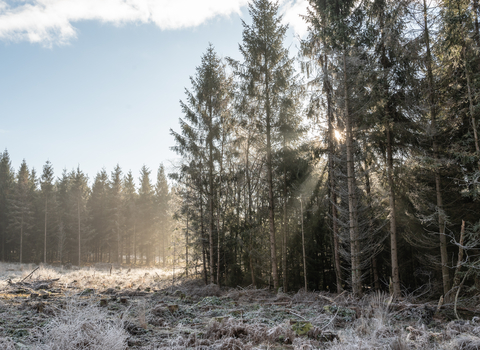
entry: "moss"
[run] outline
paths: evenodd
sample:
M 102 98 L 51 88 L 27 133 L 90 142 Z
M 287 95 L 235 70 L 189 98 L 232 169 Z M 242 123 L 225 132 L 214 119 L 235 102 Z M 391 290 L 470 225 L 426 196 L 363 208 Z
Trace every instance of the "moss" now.
M 299 321 L 292 325 L 292 329 L 296 334 L 300 336 L 302 335 L 306 335 L 313 327 L 311 323 L 306 321 Z
M 355 319 L 356 315 L 356 311 L 349 308 L 333 305 L 327 305 L 323 307 L 324 311 L 328 314 L 335 314 L 340 317 L 344 319 L 346 321 L 352 321 Z

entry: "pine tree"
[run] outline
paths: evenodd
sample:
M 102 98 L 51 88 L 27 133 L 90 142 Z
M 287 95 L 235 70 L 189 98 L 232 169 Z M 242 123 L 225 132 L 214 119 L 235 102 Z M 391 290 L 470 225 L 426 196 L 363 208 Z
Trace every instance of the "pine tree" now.
M 91 250 L 94 254 L 93 260 L 99 262 L 104 261 L 104 257 L 107 252 L 111 253 L 111 240 L 109 234 L 109 223 L 107 219 L 109 216 L 109 205 L 108 201 L 110 192 L 108 177 L 106 170 L 104 168 L 96 174 L 91 190 L 91 194 L 88 200 L 88 209 L 90 220 L 90 226 L 93 232 L 93 236 L 91 240 L 92 246 Z M 111 254 L 109 254 L 109 258 L 112 259 Z
M 44 243 L 43 258 L 45 265 L 47 262 L 47 229 L 49 225 L 49 218 L 51 222 L 51 216 L 49 214 L 56 205 L 49 205 L 54 199 L 54 186 L 53 182 L 54 178 L 54 173 L 52 164 L 48 160 L 43 168 L 43 172 L 41 178 L 41 191 L 43 199 L 44 207 Z
M 24 238 L 27 236 L 32 225 L 33 210 L 32 185 L 29 171 L 25 160 L 23 160 L 18 171 L 16 178 L 13 195 L 11 199 L 11 216 L 10 216 L 12 228 L 19 234 L 18 250 L 19 262 L 23 264 Z
M 259 106 L 258 110 L 261 114 L 260 127 L 266 138 L 264 153 L 266 158 L 269 227 L 271 267 L 274 288 L 278 290 L 279 282 L 276 247 L 275 207 L 273 170 L 273 163 L 272 159 L 275 139 L 278 133 L 277 123 L 284 90 L 288 90 L 289 80 L 293 70 L 292 61 L 288 56 L 288 50 L 282 45 L 286 34 L 287 26 L 281 23 L 282 18 L 278 13 L 278 3 L 267 0 L 254 0 L 249 6 L 249 12 L 252 19 L 252 24 L 248 25 L 243 21 L 243 41 L 240 45 L 240 51 L 243 57 L 244 61 L 241 65 L 237 64 L 238 70 L 242 79 L 247 87 L 247 93 Z
M 441 178 L 440 169 L 441 167 L 439 137 L 440 131 L 438 126 L 439 112 L 439 107 L 438 102 L 436 80 L 434 76 L 434 58 L 432 52 L 432 43 L 430 29 L 431 24 L 429 22 L 430 12 L 425 0 L 421 5 L 421 14 L 423 17 L 423 33 L 422 33 L 425 50 L 424 60 L 426 71 L 426 92 L 428 108 L 430 119 L 430 127 L 428 135 L 431 139 L 431 148 L 430 152 L 433 157 L 433 175 L 435 181 L 436 205 L 438 220 L 438 227 L 442 272 L 443 292 L 445 297 L 450 288 L 450 276 L 448 263 L 447 240 L 445 232 L 445 214 L 443 202 L 443 193 L 441 185 Z
M 336 94 L 340 102 L 338 107 L 343 108 L 343 124 L 345 128 L 345 141 L 347 184 L 348 194 L 346 200 L 348 204 L 348 227 L 350 247 L 351 281 L 353 293 L 358 295 L 362 294 L 360 254 L 361 253 L 358 210 L 358 187 L 356 183 L 355 160 L 355 125 L 356 119 L 352 110 L 352 105 L 355 101 L 351 98 L 357 94 L 354 84 L 356 71 L 352 70 L 351 56 L 355 55 L 356 45 L 355 38 L 360 32 L 363 15 L 362 13 L 361 4 L 357 4 L 352 0 L 336 0 L 332 1 L 318 0 L 310 0 L 311 9 L 307 20 L 311 25 L 312 32 L 306 44 L 306 52 L 308 56 L 319 57 L 324 76 L 325 93 L 327 94 L 327 116 L 330 127 L 330 138 L 333 134 L 331 126 L 333 117 L 332 113 L 333 103 L 332 99 L 333 93 L 332 85 L 329 80 L 329 56 L 335 58 L 335 68 L 339 78 Z M 336 261 L 337 289 L 339 282 L 339 260 L 337 255 Z M 331 177 L 332 183 L 330 191 L 334 190 L 333 173 L 331 169 Z M 331 202 L 334 207 L 336 203 L 335 195 L 331 196 Z M 333 153 L 333 144 L 330 140 L 330 153 Z M 336 206 L 332 211 L 333 216 L 336 217 Z M 340 249 L 335 242 L 335 250 Z M 334 229 L 334 242 L 336 238 L 336 233 Z M 329 165 L 332 167 L 332 157 Z
M 6 261 L 7 260 L 6 249 L 7 241 L 9 234 L 9 227 L 8 223 L 11 214 L 10 199 L 13 194 L 14 186 L 14 170 L 12 169 L 11 162 L 8 151 L 6 149 L 0 156 L 0 228 L 1 260 Z
M 122 171 L 118 163 L 111 174 L 110 182 L 109 205 L 110 229 L 112 233 L 112 237 L 115 242 L 115 250 L 114 248 L 115 256 L 114 261 L 118 263 L 123 263 L 123 256 L 122 239 L 124 228 L 124 222 L 122 214 L 123 193 L 122 192 L 123 188 L 122 177 Z
M 61 178 L 57 179 L 55 186 L 57 190 L 57 201 L 55 211 L 58 219 L 57 238 L 57 259 L 63 264 L 67 258 L 66 253 L 67 238 L 73 224 L 69 214 L 71 203 L 69 196 L 71 184 L 71 179 L 66 169 L 64 169 Z
M 134 258 L 134 263 L 136 263 L 137 231 L 136 225 L 137 221 L 137 209 L 138 193 L 137 195 L 134 179 L 131 171 L 129 171 L 125 177 L 123 182 L 124 184 L 123 192 L 124 194 L 124 205 L 123 210 L 125 222 L 125 242 L 126 264 L 131 264 L 131 258 L 133 252 Z
M 86 225 L 88 218 L 87 216 L 86 205 L 89 195 L 88 180 L 87 176 L 77 167 L 76 171 L 72 171 L 70 175 L 71 179 L 70 198 L 72 205 L 70 208 L 74 210 L 70 214 L 76 218 L 76 230 L 77 256 L 78 267 L 82 265 L 83 258 L 82 253 L 82 239 L 88 231 Z M 73 244 L 75 240 L 72 235 L 71 239 Z M 72 245 L 72 256 L 74 250 Z
M 156 238 L 158 250 L 161 246 L 161 253 L 158 254 L 161 259 L 164 267 L 166 260 L 166 248 L 168 240 L 169 226 L 169 205 L 170 199 L 169 188 L 165 173 L 163 163 L 159 167 L 157 174 L 157 181 L 155 187 L 155 195 L 156 217 L 155 219 L 156 223 L 157 236 Z
M 365 125 L 370 126 L 370 138 L 379 153 L 385 158 L 386 180 L 389 196 L 389 224 L 393 293 L 396 297 L 401 295 L 399 274 L 397 220 L 398 215 L 395 170 L 399 162 L 395 157 L 400 154 L 400 150 L 408 151 L 412 149 L 412 141 L 416 132 L 416 127 L 412 119 L 415 97 L 409 93 L 418 82 L 415 77 L 417 73 L 413 62 L 416 57 L 416 47 L 411 44 L 406 32 L 406 17 L 407 9 L 405 3 L 385 0 L 375 0 L 370 3 L 365 13 L 369 16 L 366 33 L 366 41 L 372 49 L 369 54 L 372 67 L 366 70 L 371 89 L 366 92 L 370 105 L 364 118 Z
M 152 257 L 154 250 L 154 207 L 154 193 L 150 178 L 151 171 L 145 166 L 143 166 L 140 171 L 140 183 L 138 201 L 138 235 L 140 244 L 139 244 L 141 259 L 146 258 L 146 265 L 149 266 L 152 262 Z
M 180 121 L 182 129 L 181 135 L 171 131 L 178 145 L 172 148 L 184 158 L 184 165 L 182 171 L 185 175 L 197 172 L 206 174 L 206 183 L 205 190 L 198 188 L 200 194 L 206 194 L 208 203 L 207 212 L 208 217 L 209 261 L 210 284 L 215 282 L 215 276 L 214 269 L 215 265 L 214 242 L 215 218 L 215 199 L 218 189 L 216 184 L 220 170 L 218 165 L 221 164 L 222 150 L 218 148 L 218 142 L 221 138 L 223 125 L 228 104 L 228 80 L 225 72 L 224 65 L 218 57 L 211 44 L 201 59 L 201 65 L 197 67 L 195 77 L 191 77 L 192 91 L 186 90 L 187 102 L 180 102 L 186 119 Z M 217 235 L 219 229 L 217 221 Z M 197 183 L 202 187 L 202 183 Z

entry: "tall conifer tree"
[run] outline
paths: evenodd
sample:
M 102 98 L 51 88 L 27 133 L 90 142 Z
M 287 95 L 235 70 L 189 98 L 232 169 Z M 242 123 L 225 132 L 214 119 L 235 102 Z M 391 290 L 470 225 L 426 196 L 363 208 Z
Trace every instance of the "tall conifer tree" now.
M 6 248 L 9 225 L 8 224 L 11 213 L 10 203 L 10 199 L 13 194 L 14 182 L 14 170 L 12 169 L 11 162 L 8 151 L 6 150 L 1 154 L 0 161 L 0 233 L 1 255 L 1 260 L 5 262 L 7 258 L 6 253 Z
M 109 206 L 110 216 L 110 228 L 112 233 L 112 237 L 115 242 L 115 257 L 114 261 L 118 263 L 123 263 L 123 254 L 122 239 L 124 227 L 124 222 L 122 212 L 123 193 L 122 192 L 123 188 L 122 177 L 122 171 L 118 163 L 111 174 L 110 183 Z
M 152 263 L 152 259 L 154 239 L 153 224 L 154 226 L 154 192 L 150 177 L 151 171 L 144 165 L 140 171 L 140 183 L 138 201 L 138 223 L 140 244 L 139 245 L 141 257 L 141 261 L 145 257 L 147 266 Z
M 218 189 L 216 185 L 219 170 L 218 166 L 221 153 L 218 148 L 218 142 L 222 134 L 224 116 L 227 111 L 228 101 L 228 81 L 223 64 L 211 44 L 201 59 L 201 65 L 197 67 L 195 77 L 191 77 L 192 91 L 186 90 L 187 102 L 181 102 L 182 109 L 185 116 L 185 120 L 180 120 L 182 129 L 181 135 L 171 130 L 177 144 L 173 149 L 184 157 L 185 162 L 182 172 L 197 177 L 194 173 L 205 174 L 206 184 L 196 181 L 192 183 L 200 184 L 199 195 L 206 194 L 208 203 L 207 216 L 209 247 L 209 260 L 210 284 L 215 282 L 214 238 L 215 224 L 215 199 Z
M 261 120 L 260 126 L 265 136 L 265 149 L 267 180 L 268 207 L 271 265 L 274 288 L 278 290 L 279 282 L 276 248 L 275 205 L 272 155 L 274 151 L 274 143 L 278 133 L 277 126 L 282 99 L 284 92 L 288 87 L 293 68 L 293 62 L 288 56 L 288 50 L 284 47 L 284 43 L 287 27 L 281 23 L 282 18 L 278 13 L 278 2 L 272 2 L 268 0 L 253 0 L 249 5 L 249 11 L 253 23 L 249 25 L 243 22 L 243 40 L 239 48 L 245 62 L 238 66 L 241 77 L 247 87 L 247 94 L 260 106 Z
M 168 241 L 167 236 L 168 231 L 169 233 L 169 207 L 170 197 L 168 184 L 165 173 L 163 164 L 161 164 L 158 170 L 157 175 L 157 181 L 155 187 L 155 196 L 156 216 L 155 218 L 156 222 L 157 244 L 157 248 L 160 250 L 158 255 L 162 257 L 162 262 L 165 267 L 166 255 L 166 246 Z
M 44 209 L 44 250 L 43 252 L 44 262 L 46 265 L 47 259 L 47 231 L 49 219 L 51 220 L 49 212 L 53 212 L 54 205 L 49 205 L 53 200 L 53 196 L 54 186 L 53 182 L 54 178 L 54 173 L 52 164 L 48 160 L 43 168 L 43 172 L 42 174 L 40 183 L 41 187 L 41 191 L 43 199 Z
M 16 178 L 13 195 L 11 199 L 11 223 L 17 234 L 19 239 L 18 252 L 19 250 L 19 262 L 23 264 L 24 239 L 28 234 L 32 224 L 33 206 L 32 190 L 32 185 L 29 171 L 25 160 L 23 160 L 18 171 Z

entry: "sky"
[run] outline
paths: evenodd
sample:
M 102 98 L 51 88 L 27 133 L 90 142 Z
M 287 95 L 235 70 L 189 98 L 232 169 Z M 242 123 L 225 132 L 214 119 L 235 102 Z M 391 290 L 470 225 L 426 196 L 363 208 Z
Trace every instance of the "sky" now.
M 169 129 L 180 130 L 178 121 L 182 116 L 179 101 L 185 99 L 185 89 L 191 89 L 190 80 L 209 44 L 213 44 L 219 56 L 241 59 L 238 48 L 242 38 L 242 20 L 250 24 L 247 0 L 0 0 L 0 152 L 7 149 L 16 171 L 23 160 L 40 175 L 47 159 L 51 162 L 58 178 L 64 169 L 70 171 L 78 167 L 89 176 L 90 182 L 103 167 L 109 175 L 118 163 L 125 174 L 130 169 L 137 180 L 142 166 L 147 166 L 152 172 L 153 182 L 159 165 L 163 164 L 169 173 L 180 158 L 169 148 L 175 145 Z M 285 44 L 293 48 L 298 47 L 298 37 L 304 36 L 307 28 L 299 14 L 306 14 L 307 0 L 279 0 L 284 22 L 290 26 Z

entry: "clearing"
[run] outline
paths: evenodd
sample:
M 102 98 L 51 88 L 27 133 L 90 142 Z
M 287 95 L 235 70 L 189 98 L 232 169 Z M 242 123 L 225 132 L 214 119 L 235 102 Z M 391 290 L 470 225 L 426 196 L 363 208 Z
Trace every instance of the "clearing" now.
M 274 293 L 268 289 L 244 288 L 220 288 L 215 285 L 205 286 L 201 280 L 183 279 L 173 282 L 171 273 L 161 269 L 117 267 L 105 263 L 86 268 L 41 266 L 0 263 L 0 348 L 5 350 L 20 349 L 68 350 L 97 349 L 300 349 L 480 349 L 480 310 L 477 298 L 462 300 L 458 311 L 461 319 L 456 319 L 452 305 L 444 305 L 438 309 L 436 302 L 420 302 L 411 295 L 392 303 L 387 294 L 376 292 L 359 299 L 345 293 L 338 295 L 321 292 Z

